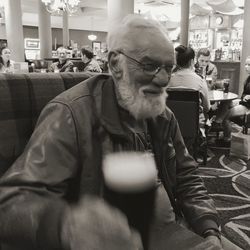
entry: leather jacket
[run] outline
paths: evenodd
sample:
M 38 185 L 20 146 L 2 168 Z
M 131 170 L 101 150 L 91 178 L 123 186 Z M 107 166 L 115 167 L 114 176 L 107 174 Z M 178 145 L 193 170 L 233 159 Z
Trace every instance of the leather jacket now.
M 14 243 L 18 249 L 60 249 L 60 224 L 63 212 L 69 204 L 77 202 L 82 195 L 87 194 L 102 196 L 102 179 L 101 166 L 103 155 L 109 152 L 135 150 L 129 136 L 124 130 L 120 120 L 117 101 L 115 95 L 112 77 L 107 75 L 97 75 L 64 92 L 48 103 L 40 115 L 35 130 L 22 154 L 0 180 L 0 240 L 4 243 Z M 208 195 L 201 179 L 196 173 L 197 165 L 186 149 L 176 120 L 172 112 L 167 107 L 165 112 L 153 120 L 147 121 L 158 171 L 176 214 L 183 215 L 195 232 L 199 234 L 209 228 L 218 228 L 218 216 L 212 200 Z

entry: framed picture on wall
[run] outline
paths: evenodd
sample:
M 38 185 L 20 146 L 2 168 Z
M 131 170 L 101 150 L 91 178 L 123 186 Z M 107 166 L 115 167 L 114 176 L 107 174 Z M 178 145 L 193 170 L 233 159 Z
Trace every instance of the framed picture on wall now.
M 101 42 L 97 41 L 93 41 L 92 43 L 92 47 L 94 55 L 97 55 L 100 50 L 101 52 Z

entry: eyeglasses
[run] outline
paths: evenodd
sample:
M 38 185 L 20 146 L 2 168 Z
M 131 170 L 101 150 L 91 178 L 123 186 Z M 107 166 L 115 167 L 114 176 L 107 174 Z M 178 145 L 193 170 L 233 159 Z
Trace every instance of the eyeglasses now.
M 147 74 L 147 75 L 154 76 L 163 68 L 169 74 L 171 74 L 172 70 L 172 66 L 166 65 L 160 65 L 160 66 L 156 64 L 146 64 L 142 63 L 135 59 L 129 56 L 122 51 L 116 51 L 119 53 L 123 55 L 129 59 L 137 64 L 143 71 L 143 72 Z

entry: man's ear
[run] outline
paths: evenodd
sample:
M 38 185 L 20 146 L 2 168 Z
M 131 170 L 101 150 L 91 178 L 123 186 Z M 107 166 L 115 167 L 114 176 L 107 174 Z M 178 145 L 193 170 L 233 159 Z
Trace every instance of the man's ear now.
M 122 76 L 123 71 L 121 67 L 121 64 L 119 62 L 120 53 L 119 53 L 115 51 L 111 51 L 108 56 L 109 68 L 112 74 L 116 79 L 120 79 Z

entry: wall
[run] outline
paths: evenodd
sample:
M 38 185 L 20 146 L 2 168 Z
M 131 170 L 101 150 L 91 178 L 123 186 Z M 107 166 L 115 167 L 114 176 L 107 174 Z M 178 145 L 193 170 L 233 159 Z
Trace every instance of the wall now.
M 88 38 L 87 36 L 92 32 L 84 30 L 76 30 L 70 29 L 69 32 L 69 36 L 71 40 L 75 40 L 73 41 L 78 44 L 79 48 L 80 47 L 84 45 L 88 45 L 92 47 L 92 43 Z M 24 26 L 23 29 L 24 34 L 24 38 L 38 38 L 38 28 L 33 26 Z M 62 29 L 56 28 L 52 28 L 52 42 L 53 48 L 54 50 L 55 40 L 56 37 L 56 43 L 60 45 L 61 44 L 63 43 L 62 34 Z M 96 41 L 105 42 L 106 42 L 106 40 L 107 32 L 105 32 L 95 31 L 94 33 L 97 37 Z M 0 25 L 0 39 L 6 39 L 5 25 Z

